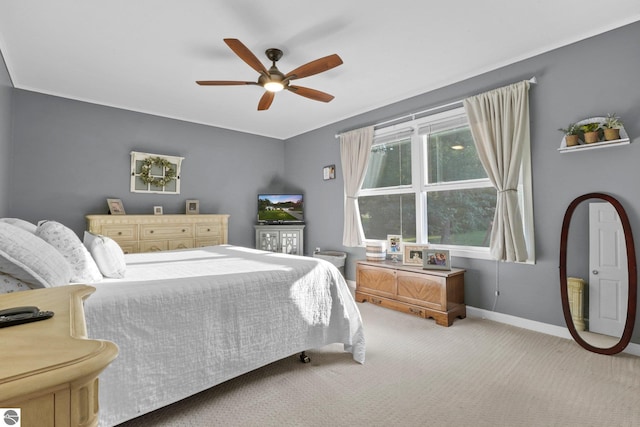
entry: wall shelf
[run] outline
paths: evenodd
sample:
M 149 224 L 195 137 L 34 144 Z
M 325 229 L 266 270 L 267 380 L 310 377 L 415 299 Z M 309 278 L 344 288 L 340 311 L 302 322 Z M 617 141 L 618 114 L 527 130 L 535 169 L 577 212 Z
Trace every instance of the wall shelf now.
M 625 138 L 621 139 L 608 141 L 604 141 L 588 144 L 583 143 L 575 146 L 567 147 L 566 144 L 557 149 L 562 153 L 581 151 L 603 148 L 614 146 L 626 145 L 630 144 L 630 138 Z M 564 138 L 563 141 L 564 144 Z
M 623 126 L 620 129 L 620 139 L 605 141 L 601 141 L 587 144 L 582 141 L 577 145 L 573 146 L 566 146 L 566 137 L 563 137 L 559 148 L 557 149 L 562 153 L 570 153 L 582 151 L 626 145 L 630 144 L 630 139 Z M 579 125 L 594 122 L 600 122 L 600 124 L 604 123 L 606 117 L 592 117 L 576 123 Z

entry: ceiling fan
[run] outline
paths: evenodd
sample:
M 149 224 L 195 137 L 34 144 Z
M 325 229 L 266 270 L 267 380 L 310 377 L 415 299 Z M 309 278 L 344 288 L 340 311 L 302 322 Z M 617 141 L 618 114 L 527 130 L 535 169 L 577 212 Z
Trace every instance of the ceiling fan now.
M 329 70 L 342 64 L 342 60 L 336 53 L 307 63 L 285 74 L 278 70 L 276 63 L 282 57 L 283 53 L 280 49 L 272 48 L 266 50 L 266 56 L 273 63 L 269 71 L 244 44 L 236 39 L 224 39 L 225 43 L 247 64 L 260 74 L 257 82 L 241 81 L 206 80 L 195 81 L 197 84 L 205 86 L 248 85 L 258 85 L 264 87 L 265 91 L 258 104 L 258 110 L 266 110 L 271 106 L 276 92 L 283 90 L 288 90 L 294 93 L 313 100 L 324 102 L 330 102 L 335 96 L 317 90 L 289 84 L 293 80 L 303 78 Z

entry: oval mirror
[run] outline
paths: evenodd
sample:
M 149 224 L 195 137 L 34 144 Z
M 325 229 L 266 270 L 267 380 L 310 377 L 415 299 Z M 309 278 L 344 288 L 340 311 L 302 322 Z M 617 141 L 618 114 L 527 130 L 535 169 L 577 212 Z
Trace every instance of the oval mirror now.
M 633 331 L 636 312 L 637 284 L 636 259 L 632 231 L 625 210 L 617 199 L 605 193 L 588 193 L 573 200 L 566 210 L 562 226 L 560 248 L 560 284 L 563 312 L 568 329 L 577 343 L 587 350 L 602 354 L 615 354 L 620 352 L 629 344 Z

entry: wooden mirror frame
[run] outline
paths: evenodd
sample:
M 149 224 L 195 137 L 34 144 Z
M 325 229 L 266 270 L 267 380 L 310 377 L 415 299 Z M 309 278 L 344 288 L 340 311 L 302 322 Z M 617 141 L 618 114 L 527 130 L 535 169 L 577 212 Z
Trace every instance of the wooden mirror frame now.
M 560 245 L 560 287 L 564 317 L 570 333 L 576 342 L 585 349 L 599 354 L 612 355 L 623 351 L 630 342 L 634 327 L 636 314 L 637 286 L 637 277 L 635 247 L 630 223 L 623 207 L 617 199 L 607 194 L 601 193 L 588 193 L 574 199 L 568 207 L 563 220 Z M 628 283 L 629 287 L 628 292 L 626 323 L 621 337 L 617 344 L 609 348 L 602 348 L 591 345 L 582 338 L 576 329 L 571 315 L 568 294 L 567 259 L 567 244 L 570 222 L 573 214 L 579 203 L 589 199 L 599 199 L 609 202 L 616 210 L 621 221 L 625 237 L 627 255 Z

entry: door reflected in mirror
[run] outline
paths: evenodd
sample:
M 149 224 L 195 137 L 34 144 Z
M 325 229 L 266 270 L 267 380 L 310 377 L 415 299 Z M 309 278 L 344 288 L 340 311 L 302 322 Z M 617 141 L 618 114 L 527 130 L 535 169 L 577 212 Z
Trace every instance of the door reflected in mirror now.
M 635 320 L 636 291 L 635 252 L 629 221 L 621 204 L 614 197 L 600 193 L 591 193 L 579 197 L 571 203 L 565 215 L 562 229 L 560 263 L 561 289 L 565 319 L 572 335 L 580 345 L 592 351 L 605 354 L 614 354 L 623 350 L 629 342 Z

